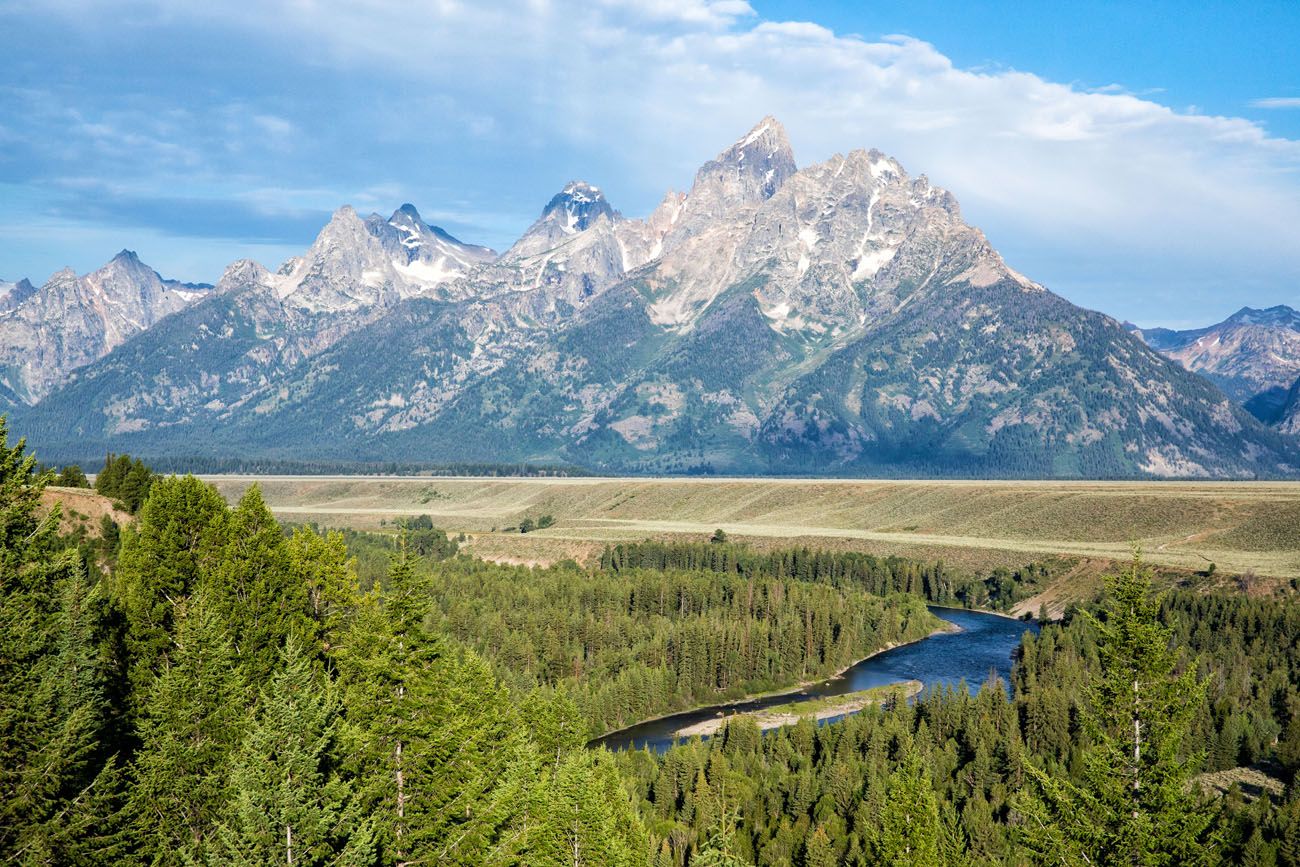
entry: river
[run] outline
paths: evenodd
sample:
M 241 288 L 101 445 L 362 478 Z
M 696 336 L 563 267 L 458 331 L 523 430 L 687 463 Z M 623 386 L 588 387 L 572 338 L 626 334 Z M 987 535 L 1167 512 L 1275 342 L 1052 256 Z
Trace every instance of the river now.
M 943 633 L 869 657 L 837 676 L 795 692 L 772 695 L 750 700 L 701 708 L 647 721 L 609 734 L 592 742 L 592 746 L 604 745 L 612 750 L 639 749 L 646 746 L 659 754 L 681 739 L 673 736 L 678 729 L 721 714 L 762 709 L 778 705 L 843 694 L 906 680 L 920 680 L 926 689 L 944 685 L 956 685 L 963 680 L 976 690 L 993 672 L 1009 682 L 1013 653 L 1025 631 L 1037 631 L 1036 625 L 996 615 L 962 609 L 931 607 L 932 613 L 960 627 L 961 632 Z

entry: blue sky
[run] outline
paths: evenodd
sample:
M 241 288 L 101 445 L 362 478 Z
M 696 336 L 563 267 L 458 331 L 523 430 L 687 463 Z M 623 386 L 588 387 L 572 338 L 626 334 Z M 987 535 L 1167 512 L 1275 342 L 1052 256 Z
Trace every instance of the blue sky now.
M 536 0 L 491 4 L 441 0 L 262 0 L 258 4 L 129 0 L 0 0 L 0 278 L 42 281 L 64 264 L 88 271 L 127 246 L 168 277 L 213 281 L 234 258 L 252 257 L 272 267 L 307 246 L 333 210 L 344 203 L 387 213 L 406 201 L 462 239 L 503 248 L 529 224 L 550 196 L 572 177 L 596 182 L 627 215 L 647 214 L 668 188 L 686 188 L 696 168 L 769 112 L 784 121 L 802 165 L 857 147 L 878 147 L 955 193 L 968 220 L 984 229 L 1012 266 L 1080 304 L 1147 324 L 1199 325 L 1247 305 L 1300 304 L 1300 51 L 1300 3 L 944 3 L 934 2 L 806 3 L 729 0 Z

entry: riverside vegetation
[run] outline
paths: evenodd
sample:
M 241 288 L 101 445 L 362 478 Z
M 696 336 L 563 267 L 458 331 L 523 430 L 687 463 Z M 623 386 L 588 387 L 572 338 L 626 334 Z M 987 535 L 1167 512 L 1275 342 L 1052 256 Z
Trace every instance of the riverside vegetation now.
M 50 479 L 0 425 L 0 828 L 0 860 L 20 864 L 527 864 L 531 865 L 1152 864 L 1300 865 L 1300 609 L 1291 598 L 1177 592 L 1156 597 L 1139 562 L 1111 580 L 1107 596 L 1024 639 L 1010 684 L 934 691 L 913 702 L 893 701 L 820 727 L 807 719 L 764 735 L 753 720 L 732 720 L 719 735 L 655 754 L 586 749 L 590 736 L 640 716 L 823 675 L 886 644 L 927 634 L 934 624 L 926 599 L 1000 605 L 1004 589 L 926 564 L 795 551 L 759 556 L 730 545 L 612 548 L 599 569 L 564 563 L 543 570 L 487 564 L 455 554 L 455 541 L 422 524 L 393 538 L 281 528 L 252 488 L 233 509 L 209 486 L 191 477 L 158 478 L 116 546 L 87 547 L 58 534 L 58 514 L 39 514 L 40 491 Z M 1196 774 L 1254 765 L 1286 783 L 1279 795 L 1230 788 L 1224 797 L 1201 793 Z M 1037 572 L 1006 576 L 1010 597 Z

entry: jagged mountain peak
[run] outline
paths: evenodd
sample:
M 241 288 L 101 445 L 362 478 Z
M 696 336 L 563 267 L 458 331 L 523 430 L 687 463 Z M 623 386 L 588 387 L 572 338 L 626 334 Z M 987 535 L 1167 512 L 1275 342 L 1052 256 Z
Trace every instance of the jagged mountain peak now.
M 740 162 L 748 157 L 752 159 L 758 156 L 767 156 L 783 153 L 789 153 L 793 162 L 792 151 L 785 128 L 775 117 L 768 115 L 763 118 L 743 136 L 714 159 L 719 162 L 733 161 Z
M 797 171 L 794 155 L 784 128 L 774 117 L 767 116 L 733 144 L 698 170 L 690 197 L 698 199 L 710 192 L 721 194 L 722 200 L 716 204 L 727 206 L 753 204 L 771 197 L 789 177 Z
M 767 117 L 729 147 L 700 167 L 683 204 L 680 216 L 670 236 L 665 239 L 665 249 L 671 249 L 691 238 L 717 227 L 720 221 L 742 221 L 747 219 L 749 210 L 770 199 L 797 170 L 793 153 L 783 127 L 773 118 Z
M 318 238 L 334 228 L 345 228 L 350 230 L 363 226 L 364 222 L 354 207 L 349 204 L 344 204 L 334 211 L 326 225 L 318 235 Z
M 573 239 L 583 237 L 587 231 L 602 224 L 609 226 L 622 222 L 622 217 L 609 203 L 600 188 L 579 179 L 569 182 L 547 202 L 540 216 L 500 258 L 503 263 L 513 265 L 548 254 L 559 247 L 568 245 Z
M 497 257 L 496 252 L 485 246 L 469 244 L 462 241 L 441 227 L 425 222 L 415 205 L 405 202 L 385 221 L 376 214 L 367 220 L 374 234 L 382 236 L 384 232 L 380 222 L 406 233 L 407 237 L 402 239 L 403 246 L 414 249 L 430 242 L 435 246 L 449 245 L 457 251 L 456 258 L 464 259 L 468 265 L 471 259 L 476 264 L 482 264 Z
M 602 216 L 612 220 L 618 218 L 616 213 L 599 188 L 579 179 L 566 184 L 560 192 L 553 196 L 544 209 L 540 219 L 544 221 L 551 220 L 556 222 L 565 234 L 576 234 L 589 228 Z
M 141 261 L 134 251 L 123 249 L 105 264 L 80 277 L 70 266 L 56 273 L 38 291 L 25 281 L 0 295 L 0 366 L 0 384 L 25 400 L 36 401 L 66 379 L 68 372 L 99 358 L 137 334 L 202 297 L 210 287 L 165 280 L 153 269 Z
M 262 264 L 247 258 L 234 261 L 226 267 L 216 286 L 216 291 L 220 293 L 252 285 L 268 285 L 272 279 L 271 273 Z
M 0 313 L 4 313 L 16 308 L 37 292 L 36 287 L 26 278 L 22 278 L 14 282 L 0 281 Z
M 1212 380 L 1231 397 L 1241 403 L 1258 418 L 1267 423 L 1275 422 L 1294 380 L 1300 375 L 1300 312 L 1286 305 L 1277 305 L 1263 309 L 1243 307 L 1222 321 L 1205 327 L 1184 330 L 1130 328 L 1148 344 L 1188 369 Z
M 134 251 L 123 249 L 104 265 L 87 275 L 87 280 L 110 291 L 116 288 L 129 292 L 139 291 L 141 286 L 156 287 L 161 286 L 164 281 L 157 271 L 142 261 Z
M 494 260 L 497 254 L 488 248 L 464 244 L 443 230 L 425 223 L 414 205 L 405 202 L 387 219 L 375 213 L 364 219 L 348 204 L 336 210 L 305 255 L 287 260 L 277 272 L 280 279 L 276 281 L 281 296 L 289 304 L 317 312 L 349 310 L 389 304 L 404 298 L 436 294 L 441 287 Z
M 337 449 L 339 454 L 500 461 L 547 455 L 608 470 L 675 471 L 696 465 L 725 471 L 971 475 L 1210 475 L 1293 474 L 1300 470 L 1300 450 L 1235 407 L 1212 385 L 1161 360 L 1107 317 L 1078 308 L 1013 273 L 979 230 L 963 222 L 955 198 L 878 150 L 855 150 L 798 170 L 784 128 L 769 116 L 699 169 L 689 194 L 671 194 L 644 220 L 618 216 L 597 186 L 573 180 L 548 201 L 539 218 L 502 259 L 484 263 L 405 204 L 389 217 L 340 208 L 307 252 L 272 275 L 253 262 L 237 263 L 223 276 L 222 287 L 248 286 L 250 291 L 212 299 L 112 351 L 32 412 L 39 431 L 68 448 L 192 446 L 227 449 Z M 0 345 L 17 344 L 2 327 L 12 315 L 0 316 Z

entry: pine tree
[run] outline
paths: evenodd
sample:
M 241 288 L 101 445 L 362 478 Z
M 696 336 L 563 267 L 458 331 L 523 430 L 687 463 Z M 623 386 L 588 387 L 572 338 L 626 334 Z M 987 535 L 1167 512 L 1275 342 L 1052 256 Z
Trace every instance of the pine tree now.
M 79 465 L 75 464 L 71 464 L 62 468 L 54 482 L 55 485 L 63 487 L 84 488 L 89 488 L 90 484 L 86 475 Z
M 154 486 L 133 528 L 124 530 L 118 568 L 111 579 L 112 595 L 126 619 L 125 645 L 130 659 L 130 677 L 135 709 L 142 702 L 155 676 L 167 665 L 173 650 L 176 608 L 192 593 L 201 575 L 215 566 L 225 539 L 225 523 L 228 511 L 225 501 L 215 489 L 192 476 L 166 478 Z
M 536 689 L 525 699 L 522 709 L 523 717 L 530 723 L 534 741 L 544 762 L 557 768 L 563 757 L 582 748 L 588 739 L 587 724 L 583 719 L 578 707 L 564 685 L 561 684 L 548 694 Z
M 900 866 L 939 863 L 940 823 L 936 796 L 916 748 L 911 746 L 905 755 L 902 764 L 891 774 L 886 782 L 884 804 L 878 821 L 876 859 L 879 864 Z
M 609 754 L 603 751 L 577 750 L 564 755 L 552 773 L 547 774 L 533 798 L 524 862 L 540 867 L 645 867 L 650 859 L 648 838 Z
M 292 571 L 290 552 L 281 529 L 263 500 L 258 486 L 254 485 L 245 493 L 227 521 L 225 546 L 221 552 L 219 565 L 206 578 L 212 601 L 223 620 L 239 665 L 248 684 L 263 684 L 272 676 L 286 639 L 292 636 L 304 646 L 313 643 L 315 628 L 311 621 L 307 587 Z
M 98 658 L 97 625 L 91 590 L 74 551 L 57 552 L 58 506 L 42 518 L 38 511 L 40 495 L 50 476 L 36 473 L 34 458 L 26 454 L 23 440 L 9 447 L 6 420 L 0 416 L 0 860 L 27 863 L 109 863 L 117 854 L 112 824 L 119 784 L 114 758 L 107 754 L 103 670 Z
M 373 828 L 358 816 L 352 784 L 339 773 L 336 741 L 340 719 L 340 701 L 327 680 L 313 671 L 311 661 L 293 637 L 286 644 L 278 671 L 262 689 L 252 722 L 230 764 L 232 795 L 225 819 L 217 831 L 210 857 L 212 864 L 246 865 L 283 864 L 304 866 L 363 862 L 374 857 Z
M 342 532 L 331 532 L 322 536 L 306 528 L 297 528 L 287 543 L 289 567 L 293 582 L 306 589 L 308 610 L 315 627 L 318 645 L 327 654 L 336 651 L 363 601 L 354 565 L 348 557 L 347 549 Z
M 110 863 L 123 853 L 125 842 L 116 828 L 123 782 L 115 756 L 107 754 L 108 715 L 91 590 L 79 562 L 65 556 L 67 575 L 62 581 L 62 605 L 47 634 L 50 640 L 45 653 L 33 663 L 25 701 L 8 706 L 9 713 L 23 713 L 21 729 L 26 742 L 5 775 L 4 804 L 0 808 L 0 823 L 13 837 L 0 830 L 0 853 L 7 852 L 23 863 Z M 6 758 L 16 744 L 6 737 Z
M 823 825 L 818 825 L 810 836 L 805 847 L 804 864 L 808 867 L 836 867 L 838 860 L 835 853 L 835 849 Z M 928 863 L 923 861 L 906 861 L 910 864 Z
M 1190 779 L 1201 757 L 1183 750 L 1190 722 L 1204 698 L 1205 685 L 1190 667 L 1180 673 L 1170 642 L 1171 630 L 1159 622 L 1159 601 L 1151 595 L 1151 578 L 1136 555 L 1128 569 L 1108 581 L 1110 595 L 1103 617 L 1090 619 L 1097 632 L 1102 671 L 1088 686 L 1083 721 L 1087 743 L 1081 780 L 1050 776 L 1031 762 L 1024 766 L 1034 785 L 1018 802 L 1024 845 L 1044 863 L 1084 863 L 1102 865 L 1187 865 L 1218 863 L 1221 844 L 1212 828 L 1213 815 L 1190 788 Z
M 443 640 L 423 628 L 429 593 L 426 580 L 415 572 L 415 562 L 404 545 L 392 565 L 381 607 L 362 606 L 339 661 L 358 775 L 363 779 L 364 809 L 374 816 L 389 863 L 485 864 L 509 861 L 523 841 L 517 827 L 526 799 L 526 781 L 535 776 L 536 754 L 506 695 L 485 664 L 474 655 L 450 653 Z
M 142 710 L 139 727 L 141 746 L 134 765 L 131 798 L 132 828 L 138 847 L 152 864 L 171 865 L 204 858 L 230 795 L 229 760 L 240 739 L 246 721 L 248 700 L 223 624 L 202 592 L 196 594 L 181 606 L 175 649 L 167 666 L 152 683 Z

